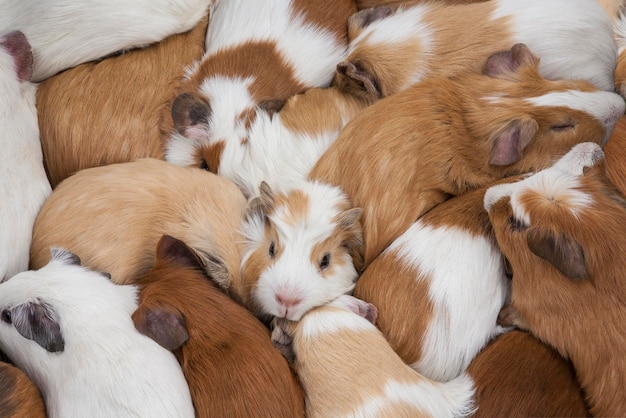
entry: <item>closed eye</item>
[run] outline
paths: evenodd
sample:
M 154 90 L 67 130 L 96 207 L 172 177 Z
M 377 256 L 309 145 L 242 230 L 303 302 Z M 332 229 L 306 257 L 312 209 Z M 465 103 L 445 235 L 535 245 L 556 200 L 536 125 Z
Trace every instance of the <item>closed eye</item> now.
M 550 129 L 557 132 L 564 131 L 574 128 L 577 124 L 574 122 L 563 122 L 565 123 L 560 123 L 552 125 L 551 125 Z

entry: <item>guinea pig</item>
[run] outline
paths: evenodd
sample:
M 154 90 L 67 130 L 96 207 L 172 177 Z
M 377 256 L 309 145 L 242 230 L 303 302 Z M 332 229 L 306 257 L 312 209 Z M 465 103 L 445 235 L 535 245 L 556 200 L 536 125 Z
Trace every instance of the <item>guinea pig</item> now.
M 606 168 L 608 177 L 612 184 L 620 191 L 623 196 L 626 196 L 626 116 L 622 116 L 617 123 L 609 140 L 606 144 L 604 148 Z
M 482 205 L 486 187 L 456 196 L 436 206 L 421 217 L 396 239 L 363 271 L 354 289 L 354 296 L 375 305 L 378 310 L 377 325 L 394 350 L 405 362 L 422 375 L 438 381 L 447 381 L 463 373 L 477 353 L 495 336 L 504 330 L 496 324 L 498 314 L 508 298 L 509 284 L 503 260 L 494 238 L 488 216 Z
M 407 417 L 455 417 L 468 415 L 472 412 L 473 384 L 465 374 L 447 383 L 436 382 L 422 376 L 405 364 L 395 353 L 379 330 L 371 322 L 375 317 L 375 307 L 348 295 L 343 295 L 330 303 L 310 311 L 296 323 L 282 318 L 275 318 L 272 339 L 278 348 L 291 359 L 305 390 L 306 414 L 310 418 L 345 416 L 361 417 L 372 416 Z
M 355 207 L 363 208 L 364 267 L 426 211 L 450 197 L 487 184 L 502 177 L 538 170 L 549 165 L 577 143 L 590 141 L 604 144 L 625 107 L 623 98 L 615 93 L 600 91 L 584 80 L 549 81 L 541 77 L 538 71 L 539 61 L 524 44 L 517 44 L 509 50 L 493 54 L 486 62 L 484 74 L 465 72 L 453 77 L 429 78 L 402 92 L 381 100 L 366 108 L 344 128 L 337 139 L 320 158 L 309 174 L 309 179 L 341 187 Z
M 52 260 L 39 270 L 21 272 L 0 285 L 0 347 L 33 381 L 40 389 L 45 401 L 48 416 L 66 418 L 139 416 L 144 417 L 194 417 L 194 410 L 189 390 L 180 366 L 173 354 L 136 330 L 131 318 L 138 305 L 137 287 L 115 285 L 107 275 L 82 267 L 76 254 L 60 249 L 51 249 Z
M 542 343 L 529 333 L 516 330 L 512 330 L 495 338 L 477 355 L 468 368 L 467 373 L 472 379 L 476 389 L 474 418 L 551 416 L 558 417 L 584 417 L 589 416 L 585 401 L 571 364 L 563 359 L 555 350 Z
M 45 200 L 51 194 L 51 187 L 46 176 L 40 142 L 36 106 L 36 85 L 29 81 L 33 68 L 33 56 L 29 42 L 22 32 L 15 31 L 0 35 L 0 146 L 2 150 L 0 165 L 0 177 L 3 183 L 0 189 L 0 198 L 2 205 L 0 212 L 0 282 L 15 274 L 28 269 L 29 255 L 33 225 L 38 212 Z
M 597 1 L 581 0 L 526 0 L 521 8 L 518 0 L 495 0 L 476 3 L 452 5 L 441 2 L 429 2 L 397 7 L 386 6 L 363 10 L 350 17 L 348 59 L 338 65 L 335 83 L 347 92 L 358 95 L 385 97 L 401 91 L 427 77 L 449 76 L 468 70 L 480 71 L 484 62 L 493 51 L 504 50 L 516 43 L 524 43 L 541 58 L 540 73 L 548 79 L 584 79 L 602 90 L 613 91 L 617 49 L 610 20 Z
M 327 87 L 331 84 L 337 63 L 345 59 L 347 47 L 347 20 L 356 10 L 353 0 L 319 0 L 315 1 L 273 0 L 254 2 L 243 0 L 219 1 L 212 11 L 207 37 L 205 56 L 188 71 L 168 112 L 164 112 L 161 119 L 166 160 L 179 165 L 190 165 L 232 178 L 246 158 L 241 155 L 249 149 L 241 145 L 251 141 L 248 128 L 258 109 L 273 112 L 288 97 L 314 87 Z
M 220 170 L 220 174 L 234 181 L 248 199 L 260 196 L 259 185 L 265 181 L 275 191 L 287 192 L 305 179 L 315 163 L 338 136 L 344 126 L 369 104 L 366 100 L 361 100 L 351 95 L 347 95 L 335 88 L 313 88 L 292 96 L 280 105 L 280 110 L 258 110 L 251 119 L 247 139 L 238 145 L 239 149 L 228 167 Z
M 319 183 L 305 182 L 302 186 L 290 192 L 275 192 L 264 182 L 260 187 L 260 196 L 250 201 L 241 230 L 243 244 L 240 283 L 230 284 L 244 304 L 265 322 L 273 317 L 282 317 L 298 321 L 306 311 L 329 302 L 352 290 L 358 277 L 357 267 L 360 263 L 360 247 L 362 243 L 362 233 L 360 221 L 360 209 L 351 208 L 351 203 L 339 189 Z
M 140 291 L 140 304 L 132 317 L 136 327 L 141 333 L 150 337 L 164 347 L 173 351 L 180 363 L 189 386 L 196 411 L 196 417 L 280 417 L 291 418 L 304 416 L 304 396 L 300 385 L 286 361 L 272 345 L 269 330 L 247 310 L 223 293 L 207 278 L 200 261 L 191 249 L 183 242 L 165 234 L 157 244 L 155 265 L 149 273 L 137 281 Z
M 139 158 L 164 158 L 163 147 L 160 137 L 160 115 L 177 86 L 176 80 L 182 77 L 186 68 L 203 55 L 208 18 L 205 12 L 205 16 L 191 31 L 170 36 L 162 41 L 141 49 L 136 49 L 98 61 L 85 63 L 44 80 L 37 89 L 37 105 L 42 146 L 46 170 L 53 188 L 69 176 L 82 169 L 109 164 L 132 161 Z
M 28 377 L 23 371 L 11 364 L 4 362 L 0 362 L 0 415 L 4 418 L 21 418 L 25 417 L 36 418 L 47 418 L 44 401 L 38 388 Z
M 61 71 L 79 64 L 106 56 L 117 51 L 140 47 L 159 41 L 170 35 L 190 30 L 204 15 L 214 0 L 139 0 L 130 2 L 123 0 L 89 0 L 77 2 L 72 0 L 39 0 L 35 1 L 13 0 L 3 0 L 0 18 L 0 33 L 12 30 L 21 30 L 32 44 L 34 56 L 33 81 L 41 81 Z
M 626 347 L 626 285 L 624 279 L 626 261 L 623 252 L 626 247 L 626 201 L 607 180 L 603 150 L 596 143 L 583 143 L 575 146 L 551 167 L 519 182 L 495 186 L 486 191 L 484 203 L 501 249 L 511 266 L 512 283 L 510 304 L 504 307 L 499 316 L 500 324 L 527 330 L 572 362 L 579 382 L 585 394 L 590 413 L 594 416 L 626 416 L 626 398 L 623 391 L 626 386 L 626 354 L 616 347 Z
M 63 181 L 44 204 L 35 222 L 31 250 L 31 268 L 39 268 L 49 260 L 46 249 L 55 246 L 63 247 L 77 254 L 88 268 L 111 273 L 114 283 L 125 284 L 133 282 L 153 267 L 156 245 L 161 236 L 165 234 L 180 237 L 200 255 L 205 268 L 210 277 L 220 283 L 238 282 L 240 267 L 239 229 L 248 204 L 237 187 L 225 178 L 189 167 L 180 167 L 157 159 L 142 159 L 138 161 L 85 169 Z

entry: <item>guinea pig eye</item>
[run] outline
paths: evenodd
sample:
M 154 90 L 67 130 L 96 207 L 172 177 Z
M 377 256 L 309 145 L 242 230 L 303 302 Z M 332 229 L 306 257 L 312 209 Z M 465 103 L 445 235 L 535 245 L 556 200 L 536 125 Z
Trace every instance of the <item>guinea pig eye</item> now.
M 8 324 L 11 324 L 12 322 L 12 318 L 11 311 L 6 309 L 2 311 L 1 316 L 2 321 Z
M 273 240 L 270 244 L 268 251 L 269 256 L 273 259 L 275 256 L 275 244 Z
M 206 160 L 206 159 L 203 158 L 201 161 L 199 168 L 203 170 L 210 171 L 210 168 Z
M 573 121 L 566 121 L 564 122 L 555 124 L 550 127 L 551 130 L 559 132 L 574 128 L 577 124 Z
M 330 253 L 326 253 L 322 258 L 319 265 L 320 270 L 324 270 L 329 267 L 331 257 Z

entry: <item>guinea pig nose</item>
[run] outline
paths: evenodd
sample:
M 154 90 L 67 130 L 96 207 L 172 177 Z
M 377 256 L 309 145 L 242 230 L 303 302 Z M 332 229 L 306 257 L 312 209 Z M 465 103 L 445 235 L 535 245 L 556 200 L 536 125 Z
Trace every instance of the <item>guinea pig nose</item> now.
M 275 297 L 276 301 L 282 306 L 289 308 L 293 307 L 301 303 L 303 299 L 290 295 L 276 294 Z

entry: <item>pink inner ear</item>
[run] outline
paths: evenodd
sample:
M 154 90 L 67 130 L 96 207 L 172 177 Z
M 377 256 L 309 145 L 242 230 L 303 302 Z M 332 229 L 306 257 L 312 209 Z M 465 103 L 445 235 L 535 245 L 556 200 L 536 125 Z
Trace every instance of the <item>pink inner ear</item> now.
M 17 77 L 21 81 L 26 81 L 32 77 L 34 62 L 31 47 L 25 35 L 19 31 L 13 31 L 3 36 L 0 45 L 6 49 L 14 58 Z

